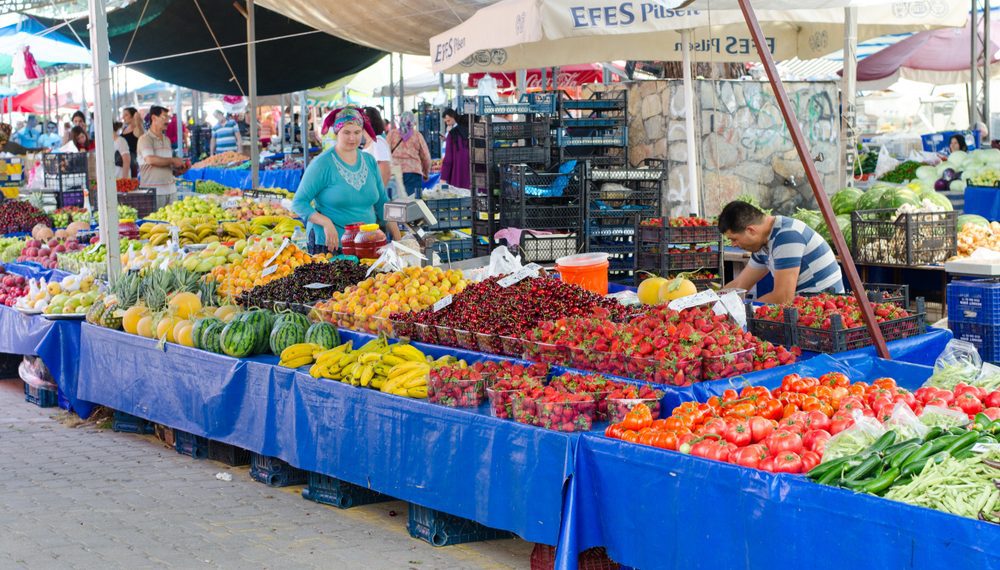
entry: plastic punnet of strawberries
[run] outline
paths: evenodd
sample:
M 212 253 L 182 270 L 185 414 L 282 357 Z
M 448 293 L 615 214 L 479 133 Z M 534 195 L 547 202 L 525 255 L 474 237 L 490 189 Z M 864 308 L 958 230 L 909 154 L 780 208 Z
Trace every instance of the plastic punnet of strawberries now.
M 796 296 L 790 305 L 765 305 L 755 309 L 755 318 L 765 320 L 783 322 L 785 306 L 795 307 L 798 312 L 797 324 L 801 326 L 826 330 L 832 328 L 832 315 L 840 315 L 845 329 L 863 327 L 864 323 L 860 307 L 855 297 L 851 295 L 836 295 L 824 293 L 813 296 Z M 873 308 L 877 322 L 889 321 L 911 316 L 908 312 L 894 303 L 874 303 Z
M 481 404 L 485 395 L 484 378 L 481 367 L 471 366 L 445 366 L 437 368 L 431 370 L 428 382 L 428 402 L 450 407 L 476 407 Z

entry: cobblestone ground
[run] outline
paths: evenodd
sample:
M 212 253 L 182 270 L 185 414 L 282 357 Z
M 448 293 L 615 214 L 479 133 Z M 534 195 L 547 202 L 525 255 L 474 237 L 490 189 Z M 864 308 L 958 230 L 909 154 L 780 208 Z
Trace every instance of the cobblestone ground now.
M 0 380 L 0 568 L 58 569 L 151 568 L 261 568 L 392 569 L 527 568 L 532 544 L 519 540 L 502 540 L 437 548 L 408 536 L 406 503 L 391 502 L 340 510 L 301 499 L 301 487 L 274 489 L 250 480 L 247 467 L 233 467 L 207 460 L 196 461 L 178 454 L 153 437 L 116 433 L 88 422 L 72 428 L 58 409 L 41 409 L 25 402 L 20 380 Z M 215 479 L 220 471 L 233 474 L 231 483 Z

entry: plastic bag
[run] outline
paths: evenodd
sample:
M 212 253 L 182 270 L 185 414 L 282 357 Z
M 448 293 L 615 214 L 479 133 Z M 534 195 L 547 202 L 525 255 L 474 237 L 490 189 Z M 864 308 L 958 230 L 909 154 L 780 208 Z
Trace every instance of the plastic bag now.
M 513 273 L 519 270 L 523 267 L 520 256 L 513 255 L 507 247 L 502 245 L 495 248 L 491 253 L 489 266 L 463 272 L 466 280 L 476 282 L 484 280 L 492 277 L 506 275 Z
M 373 263 L 366 273 L 366 277 L 370 276 L 376 269 L 385 272 L 393 272 L 400 271 L 408 267 L 419 267 L 422 261 L 428 259 L 416 249 L 409 247 L 415 243 L 411 240 L 403 240 L 401 241 L 394 241 L 384 248 L 378 259 Z M 406 245 L 407 241 L 410 245 Z
M 876 178 L 879 178 L 896 168 L 900 163 L 900 161 L 894 158 L 888 151 L 884 145 L 879 152 L 875 172 Z
M 925 382 L 925 386 L 929 386 L 944 389 L 953 389 L 960 382 L 972 383 L 980 376 L 983 363 L 976 347 L 968 342 L 954 339 L 949 341 L 945 348 L 935 362 L 933 375 Z
M 885 422 L 884 427 L 897 432 L 897 436 L 896 441 L 904 441 L 909 439 L 918 438 L 923 439 L 931 429 L 923 424 L 906 403 L 902 402 L 898 402 L 894 408 L 891 417 Z
M 822 460 L 827 461 L 860 453 L 870 446 L 887 431 L 878 420 L 866 416 L 859 410 L 855 410 L 853 414 L 854 422 L 853 426 L 835 435 L 827 442 Z
M 607 294 L 606 298 L 617 300 L 621 305 L 628 306 L 636 306 L 641 305 L 641 303 L 636 292 L 629 290 L 626 290 L 615 293 Z
M 967 415 L 963 412 L 938 406 L 927 406 L 923 410 L 919 418 L 922 423 L 929 428 L 938 427 L 949 429 L 953 427 L 962 427 L 970 423 Z
M 25 357 L 22 361 L 18 368 L 18 374 L 22 381 L 36 388 L 40 388 L 56 390 L 57 386 L 48 371 L 41 362 L 40 359 L 34 358 L 36 362 L 32 362 L 32 357 Z

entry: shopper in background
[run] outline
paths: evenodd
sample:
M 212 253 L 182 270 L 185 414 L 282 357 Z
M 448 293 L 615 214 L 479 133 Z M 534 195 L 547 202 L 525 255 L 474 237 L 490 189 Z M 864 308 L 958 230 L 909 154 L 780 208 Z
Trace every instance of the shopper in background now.
M 0 152 L 3 152 L 18 155 L 26 154 L 29 150 L 18 143 L 10 140 L 13 128 L 9 124 L 5 123 L 0 123 Z
M 392 160 L 398 163 L 403 174 L 403 183 L 406 193 L 420 199 L 422 196 L 423 182 L 429 178 L 431 162 L 430 152 L 425 140 L 417 128 L 417 122 L 413 112 L 407 111 L 401 115 L 399 128 L 389 133 L 388 140 L 391 151 Z
M 347 107 L 331 112 L 324 122 L 324 134 L 331 129 L 337 137 L 333 147 L 312 160 L 306 169 L 292 202 L 292 209 L 307 221 L 307 240 L 310 253 L 336 252 L 341 248 L 340 237 L 349 223 L 383 223 L 383 207 L 388 198 L 375 158 L 359 149 L 366 127 L 365 115 L 357 107 Z M 396 224 L 386 224 L 393 238 L 398 240 L 400 236 Z M 368 135 L 374 137 L 374 133 L 369 131 Z
M 77 126 L 73 126 L 70 132 L 70 140 L 62 148 L 63 152 L 89 152 L 95 150 L 95 144 L 91 139 L 87 131 L 84 127 Z
M 125 107 L 122 112 L 123 129 L 121 133 L 121 137 L 126 143 L 128 147 L 130 156 L 133 158 L 130 165 L 131 171 L 130 177 L 134 178 L 138 176 L 137 148 L 139 137 L 141 137 L 145 130 L 142 118 L 137 109 L 133 107 Z
M 240 144 L 240 139 L 239 128 L 236 121 L 230 116 L 228 116 L 217 110 L 214 114 L 217 124 L 212 131 L 212 139 L 210 145 L 210 154 L 213 155 L 225 152 L 234 152 L 238 151 Z
M 50 150 L 58 148 L 62 143 L 62 138 L 58 133 L 58 126 L 56 122 L 48 121 L 45 125 L 45 132 L 39 137 L 38 144 L 39 148 Z
M 444 121 L 449 130 L 445 140 L 445 152 L 442 160 L 441 171 L 441 181 L 455 187 L 466 189 L 471 187 L 469 140 L 469 134 L 465 125 L 465 121 L 454 109 L 448 108 L 443 113 Z
M 27 122 L 13 137 L 14 141 L 26 148 L 31 149 L 41 148 L 39 141 L 41 134 L 41 130 L 37 123 L 37 117 L 33 115 L 28 115 Z
M 374 134 L 374 138 L 364 132 L 363 150 L 373 156 L 377 161 L 379 172 L 384 186 L 388 189 L 389 182 L 391 175 L 391 151 L 385 136 L 385 124 L 378 109 L 374 107 L 365 107 L 364 112 Z
M 968 150 L 964 134 L 956 134 L 951 137 L 949 144 L 949 154 L 956 151 L 961 151 L 965 152 Z
M 149 113 L 150 126 L 148 131 L 138 140 L 138 160 L 140 164 L 140 179 L 143 186 L 156 189 L 156 204 L 157 210 L 173 201 L 176 196 L 176 190 L 173 169 L 183 167 L 184 161 L 180 158 L 173 157 L 173 151 L 165 132 L 170 120 L 171 113 L 166 108 L 159 106 L 152 106 Z
M 125 179 L 132 178 L 131 171 L 131 166 L 133 162 L 131 154 L 126 141 L 120 133 L 124 124 L 115 120 L 113 124 L 113 144 L 115 149 L 114 162 L 116 169 L 116 179 Z

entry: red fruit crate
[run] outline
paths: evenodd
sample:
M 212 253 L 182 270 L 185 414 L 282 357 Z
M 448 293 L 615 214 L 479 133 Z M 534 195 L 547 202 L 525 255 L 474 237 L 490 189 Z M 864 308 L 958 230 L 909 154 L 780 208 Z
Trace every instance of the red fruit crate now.
M 583 551 L 578 555 L 577 568 L 581 570 L 617 570 L 619 566 L 609 558 L 604 547 L 596 547 Z M 553 570 L 556 558 L 555 547 L 542 544 L 535 544 L 530 559 L 530 570 Z
M 721 235 L 718 226 L 694 226 L 672 227 L 668 225 L 647 225 L 640 225 L 639 237 L 640 241 L 652 243 L 677 244 L 710 243 L 721 241 Z M 669 224 L 665 219 L 661 224 Z

